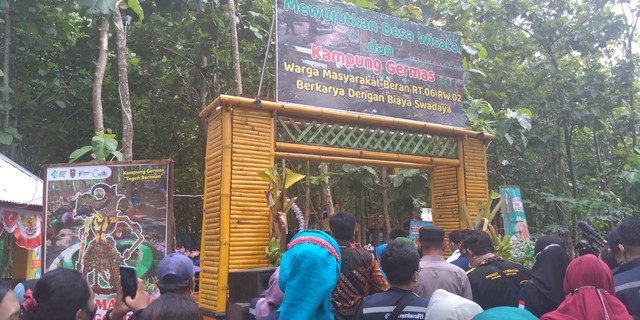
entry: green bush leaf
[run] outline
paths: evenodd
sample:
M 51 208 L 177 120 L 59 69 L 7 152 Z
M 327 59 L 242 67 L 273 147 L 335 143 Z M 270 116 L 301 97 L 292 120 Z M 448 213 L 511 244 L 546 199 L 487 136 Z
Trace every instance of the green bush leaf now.
M 84 146 L 72 152 L 70 156 L 69 157 L 69 163 L 75 162 L 76 160 L 87 153 L 92 151 L 92 147 L 90 146 Z
M 107 15 L 111 13 L 115 8 L 115 4 L 116 0 L 79 0 L 80 7 L 84 13 L 88 16 L 98 16 Z
M 127 3 L 128 7 L 135 12 L 139 19 L 141 22 L 144 18 L 144 13 L 142 9 L 138 0 L 128 0 Z
M 10 134 L 6 132 L 0 132 L 0 144 L 9 145 L 13 142 L 13 136 Z

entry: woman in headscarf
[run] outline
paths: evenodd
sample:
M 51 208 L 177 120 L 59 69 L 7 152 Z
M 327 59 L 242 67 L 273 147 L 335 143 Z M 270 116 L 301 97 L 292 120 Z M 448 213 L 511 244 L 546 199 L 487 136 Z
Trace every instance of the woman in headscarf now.
M 279 273 L 280 267 L 278 267 L 271 276 L 269 280 L 269 287 L 265 292 L 264 296 L 257 301 L 255 309 L 255 316 L 256 320 L 262 320 L 274 313 L 275 313 L 278 308 L 282 302 L 284 294 L 283 293 L 279 286 Z
M 431 320 L 467 320 L 482 312 L 483 310 L 478 304 L 472 301 L 454 294 L 442 289 L 437 289 L 430 298 L 425 318 Z
M 279 276 L 279 286 L 285 295 L 277 312 L 265 319 L 283 319 L 334 320 L 331 310 L 331 295 L 340 274 L 340 250 L 334 238 L 321 230 L 307 230 L 298 233 L 291 240 L 281 260 Z
M 587 254 L 576 259 L 569 264 L 564 281 L 564 291 L 567 296 L 556 310 L 542 316 L 540 320 L 579 320 L 586 319 L 609 320 L 628 320 L 632 319 L 624 305 L 614 295 L 615 290 L 612 272 L 605 263 L 598 259 L 595 255 Z
M 532 278 L 526 283 L 523 286 L 520 293 L 520 307 L 528 310 L 537 317 L 556 309 L 564 299 L 563 283 L 567 267 L 571 260 L 565 250 L 564 241 L 555 235 L 542 236 L 536 243 L 534 251 L 535 255 L 535 262 L 532 269 Z

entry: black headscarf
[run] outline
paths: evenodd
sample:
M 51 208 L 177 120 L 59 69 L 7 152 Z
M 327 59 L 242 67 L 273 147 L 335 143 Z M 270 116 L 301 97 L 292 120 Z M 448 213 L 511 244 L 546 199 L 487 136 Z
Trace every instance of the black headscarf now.
M 530 310 L 539 317 L 545 313 L 555 310 L 564 299 L 563 285 L 566 269 L 572 259 L 567 255 L 563 240 L 556 236 L 544 236 L 537 241 L 535 246 L 536 260 L 532 269 L 532 279 L 524 285 L 524 289 L 530 300 L 533 305 Z
M 540 238 L 536 241 L 534 249 L 534 254 L 536 255 L 546 248 L 548 246 L 552 244 L 556 244 L 564 248 L 566 248 L 564 240 L 563 241 L 560 237 L 553 235 L 548 235 Z

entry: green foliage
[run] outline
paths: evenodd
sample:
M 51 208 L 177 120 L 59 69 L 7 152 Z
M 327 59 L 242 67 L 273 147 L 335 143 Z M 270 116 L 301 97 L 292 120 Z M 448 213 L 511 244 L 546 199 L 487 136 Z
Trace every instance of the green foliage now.
M 393 212 L 416 213 L 420 208 L 427 207 L 430 202 L 430 188 L 431 188 L 429 175 L 428 171 L 416 169 L 399 169 L 396 175 L 390 175 L 391 184 L 388 192 L 391 210 Z
M 637 70 L 637 41 L 629 48 L 627 38 L 639 10 L 636 3 L 625 1 L 519 1 L 493 0 L 478 2 L 463 0 L 417 1 L 409 0 L 345 0 L 354 5 L 461 34 L 465 90 L 465 110 L 470 128 L 496 134 L 497 139 L 487 146 L 490 190 L 504 184 L 520 184 L 531 232 L 553 231 L 574 233 L 573 221 L 584 218 L 603 230 L 618 219 L 640 209 L 638 123 L 640 119 Z M 174 193 L 200 196 L 203 189 L 205 130 L 197 115 L 203 106 L 221 93 L 234 92 L 228 12 L 224 1 L 190 0 L 186 1 L 127 1 L 128 7 L 144 20 L 128 31 L 130 89 L 135 130 L 134 153 L 138 159 L 173 159 L 175 168 Z M 69 158 L 69 151 L 85 144 L 85 137 L 92 135 L 91 89 L 97 51 L 98 25 L 96 16 L 107 15 L 115 8 L 115 0 L 83 0 L 62 2 L 51 0 L 12 0 L 14 41 L 11 49 L 12 83 L 0 90 L 10 93 L 11 101 L 0 103 L 0 117 L 6 109 L 11 111 L 10 127 L 0 132 L 0 145 L 14 147 L 17 161 L 36 173 L 45 163 L 59 163 Z M 244 87 L 247 93 L 256 93 L 273 12 L 273 1 L 239 1 L 237 13 Z M 378 172 L 373 168 L 331 165 L 331 184 L 336 200 L 346 208 L 353 209 L 362 198 L 367 201 L 358 211 L 366 214 L 380 212 Z M 393 215 L 411 214 L 417 198 L 428 204 L 428 180 L 423 173 L 400 172 L 393 177 L 389 192 Z M 202 198 L 178 197 L 174 200 L 177 234 L 187 237 L 200 233 Z M 122 135 L 116 69 L 110 59 L 103 87 L 104 123 L 112 123 L 116 134 Z M 577 200 L 568 191 L 574 184 L 568 176 L 568 157 L 563 126 L 567 126 L 578 194 Z M 263 94 L 274 98 L 274 56 L 269 59 Z M 322 183 L 319 174 L 310 176 L 314 198 Z M 0 0 L 3 17 L 9 1 Z M 637 14 L 621 15 L 620 8 Z
M 513 245 L 511 249 L 511 256 L 510 260 L 521 264 L 525 266 L 526 268 L 531 269 L 535 261 L 534 250 L 536 244 L 532 241 L 513 240 Z
M 117 150 L 118 144 L 115 134 L 105 134 L 97 131 L 92 139 L 90 146 L 85 146 L 75 150 L 69 157 L 69 163 L 74 162 L 84 155 L 90 152 L 93 159 L 92 161 L 104 161 L 116 159 L 121 161 L 123 158 L 123 154 Z M 112 158 L 108 159 L 109 155 Z
M 272 267 L 277 267 L 280 265 L 280 261 L 283 254 L 280 250 L 281 240 L 277 238 L 273 237 L 271 237 L 270 241 L 266 248 L 265 249 L 265 256 L 269 262 L 269 266 Z
M 495 235 L 493 238 L 494 249 L 494 253 L 498 256 L 505 260 L 511 260 L 512 256 L 512 250 L 513 246 L 510 235 Z
M 121 6 L 122 9 L 126 9 L 130 8 L 138 17 L 140 21 L 144 21 L 144 13 L 139 1 L 137 0 L 126 0 L 128 1 L 122 3 Z
M 116 0 L 78 0 L 81 9 L 84 14 L 88 16 L 98 16 L 107 15 L 111 13 L 115 8 Z

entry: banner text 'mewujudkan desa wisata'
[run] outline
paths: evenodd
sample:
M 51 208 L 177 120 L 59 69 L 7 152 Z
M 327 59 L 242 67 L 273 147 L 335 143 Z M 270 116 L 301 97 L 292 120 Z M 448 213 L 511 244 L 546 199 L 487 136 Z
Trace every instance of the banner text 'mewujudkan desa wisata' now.
M 342 4 L 317 0 L 277 0 L 278 38 L 278 100 L 288 102 L 396 117 L 461 127 L 465 126 L 460 44 L 460 37 L 452 33 L 419 25 L 388 16 Z

